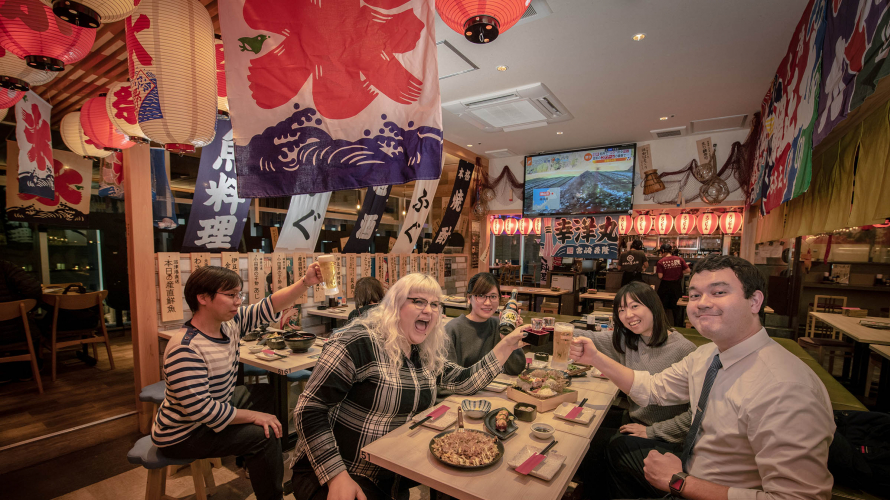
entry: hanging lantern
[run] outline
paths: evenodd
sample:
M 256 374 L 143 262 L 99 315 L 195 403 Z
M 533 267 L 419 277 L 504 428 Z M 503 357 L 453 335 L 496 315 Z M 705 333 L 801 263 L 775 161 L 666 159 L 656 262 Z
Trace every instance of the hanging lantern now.
M 535 234 L 539 234 L 540 224 L 540 218 L 521 218 L 519 221 L 519 232 L 523 235 Z
M 85 134 L 81 125 L 81 112 L 73 112 L 65 115 L 62 119 L 60 125 L 60 134 L 66 146 L 74 153 L 84 157 L 94 157 L 101 158 L 109 155 L 113 152 L 103 150 L 92 142 Z
M 716 229 L 718 225 L 719 220 L 717 214 L 710 212 L 704 212 L 698 216 L 697 224 L 700 232 L 704 235 L 709 235 L 713 233 Z
M 542 233 L 542 219 L 540 218 L 536 218 L 535 217 L 533 226 L 534 230 L 534 234 L 539 235 L 543 234 Z
M 733 211 L 729 211 L 722 214 L 719 219 L 719 223 L 721 230 L 724 234 L 735 234 L 741 229 L 743 221 L 743 217 L 741 213 Z
M 78 27 L 67 23 L 55 16 L 50 8 L 37 0 L 7 0 L 0 8 L 0 46 L 22 59 L 32 68 L 47 71 L 63 71 L 66 65 L 80 61 L 89 53 L 95 40 L 96 30 Z
M 653 217 L 647 214 L 639 215 L 635 220 L 635 229 L 639 235 L 645 235 L 649 233 L 652 228 L 654 224 Z
M 694 229 L 696 225 L 696 218 L 693 214 L 687 213 L 683 213 L 676 217 L 675 223 L 678 233 L 682 235 L 687 235 L 691 233 Z
M 65 0 L 41 0 L 44 4 L 51 7 L 56 16 L 63 20 L 76 26 L 97 29 L 100 23 L 104 24 L 119 21 L 129 16 L 139 2 L 132 0 L 81 0 L 77 1 Z
M 633 220 L 631 216 L 627 215 L 623 215 L 618 217 L 617 223 L 618 225 L 618 231 L 620 235 L 625 235 L 629 234 L 633 226 Z
M 655 169 L 650 170 L 643 171 L 644 177 L 644 194 L 647 195 L 659 192 L 665 189 L 665 185 L 658 175 L 658 171 Z
M 504 220 L 499 218 L 492 218 L 491 221 L 491 233 L 496 236 L 501 235 L 504 230 Z
M 53 72 L 37 70 L 30 67 L 20 58 L 0 47 L 0 86 L 10 90 L 21 91 L 25 91 L 29 90 L 31 86 L 36 86 L 44 84 L 52 80 L 57 74 Z
M 216 77 L 217 79 L 217 109 L 224 114 L 229 114 L 229 109 L 227 95 L 225 69 L 224 50 L 223 43 L 220 36 L 216 34 L 215 45 Z
M 665 235 L 669 234 L 673 227 L 674 219 L 671 215 L 666 213 L 662 213 L 657 217 L 656 222 L 656 231 L 661 235 Z
M 6 109 L 11 107 L 15 105 L 24 96 L 25 92 L 8 89 L 4 88 L 0 88 L 0 109 Z
M 141 2 L 126 22 L 126 34 L 128 57 L 131 73 L 131 86 L 138 123 L 145 135 L 153 141 L 164 144 L 167 150 L 180 153 L 193 152 L 195 148 L 208 145 L 214 139 L 217 111 L 217 84 L 213 26 L 208 11 L 198 0 L 153 0 Z M 188 48 L 177 37 L 181 34 L 188 34 Z
M 147 143 L 149 142 L 140 128 L 137 120 L 132 98 L 132 92 L 129 82 L 119 82 L 111 85 L 105 102 L 106 112 L 112 124 L 116 127 L 124 134 L 128 136 L 131 141 Z
M 483 44 L 492 42 L 502 33 L 506 31 L 518 22 L 528 8 L 530 0 L 436 0 L 436 8 L 442 20 L 451 28 L 458 33 L 463 34 L 468 41 L 478 44 Z
M 98 148 L 111 151 L 117 151 L 130 148 L 135 144 L 111 122 L 106 109 L 107 96 L 101 93 L 99 97 L 88 99 L 81 109 L 81 125 L 85 134 Z
M 505 235 L 515 235 L 519 227 L 519 221 L 514 218 L 508 218 L 504 219 L 505 229 Z

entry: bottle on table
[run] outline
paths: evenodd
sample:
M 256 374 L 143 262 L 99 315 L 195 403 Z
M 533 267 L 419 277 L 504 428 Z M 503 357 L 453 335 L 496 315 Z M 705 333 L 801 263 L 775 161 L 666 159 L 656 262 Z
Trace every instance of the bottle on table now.
M 499 331 L 500 335 L 507 335 L 517 328 L 519 323 L 519 304 L 517 299 L 518 295 L 518 290 L 514 289 L 500 316 Z

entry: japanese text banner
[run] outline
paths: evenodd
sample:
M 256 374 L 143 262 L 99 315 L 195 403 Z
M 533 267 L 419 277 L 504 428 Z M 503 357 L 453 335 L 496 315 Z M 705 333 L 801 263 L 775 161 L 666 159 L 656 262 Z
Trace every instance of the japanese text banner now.
M 378 186 L 373 188 L 368 188 L 367 192 L 352 233 L 342 250 L 342 253 L 364 253 L 370 251 L 370 245 L 383 216 L 392 186 Z
M 402 224 L 398 238 L 392 249 L 392 253 L 404 253 L 411 252 L 415 246 L 432 205 L 432 201 L 439 183 L 439 179 L 432 180 L 423 180 L 415 182 L 414 191 L 411 198 L 411 202 L 407 210 L 407 214 Z
M 544 221 L 544 232 L 539 241 L 541 249 L 541 257 L 549 262 L 551 257 L 565 257 L 599 259 L 618 259 L 618 240 L 617 221 L 610 216 L 603 217 L 560 218 Z
M 331 195 L 330 191 L 325 193 L 300 195 L 292 197 L 279 238 L 275 247 L 275 251 L 293 251 L 307 253 L 313 253 L 321 230 Z
M 100 160 L 100 179 L 99 183 L 98 196 L 103 197 L 109 197 L 117 199 L 124 199 L 123 176 L 123 152 L 115 152 L 110 155 Z
M 464 160 L 460 160 L 457 174 L 451 196 L 440 226 L 426 252 L 433 254 L 442 252 L 447 242 L 459 220 L 469 189 L 475 165 Z
M 15 106 L 16 132 L 16 137 L 19 150 L 18 163 L 18 192 L 25 194 L 32 194 L 43 198 L 52 199 L 54 195 L 54 177 L 52 140 L 50 130 L 50 116 L 52 107 L 32 91 L 28 91 Z
M 236 127 L 234 133 L 239 193 L 243 197 L 282 196 L 405 183 L 417 179 L 440 178 L 443 140 L 435 34 L 434 0 L 220 0 L 220 20 L 224 38 L 227 96 Z

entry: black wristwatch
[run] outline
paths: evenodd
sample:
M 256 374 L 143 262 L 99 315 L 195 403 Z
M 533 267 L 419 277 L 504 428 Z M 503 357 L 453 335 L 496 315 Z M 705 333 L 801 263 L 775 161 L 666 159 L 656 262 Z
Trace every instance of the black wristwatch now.
M 682 492 L 685 486 L 688 473 L 682 472 L 678 472 L 673 475 L 669 483 L 669 489 L 673 495 L 682 496 Z

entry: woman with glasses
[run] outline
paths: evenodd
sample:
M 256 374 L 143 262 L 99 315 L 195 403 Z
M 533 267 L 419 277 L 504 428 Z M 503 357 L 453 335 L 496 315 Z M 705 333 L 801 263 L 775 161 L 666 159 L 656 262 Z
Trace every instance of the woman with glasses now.
M 408 422 L 416 415 L 433 407 L 439 388 L 462 394 L 472 394 L 488 385 L 501 370 L 511 354 L 523 345 L 520 327 L 508 335 L 475 365 L 465 368 L 447 360 L 447 342 L 441 315 L 442 289 L 433 277 L 415 272 L 403 277 L 388 290 L 380 304 L 352 322 L 325 344 L 312 375 L 296 406 L 294 418 L 299 437 L 295 450 L 292 481 L 295 497 L 302 500 L 407 498 L 410 484 L 393 473 L 362 458 L 360 449 Z

